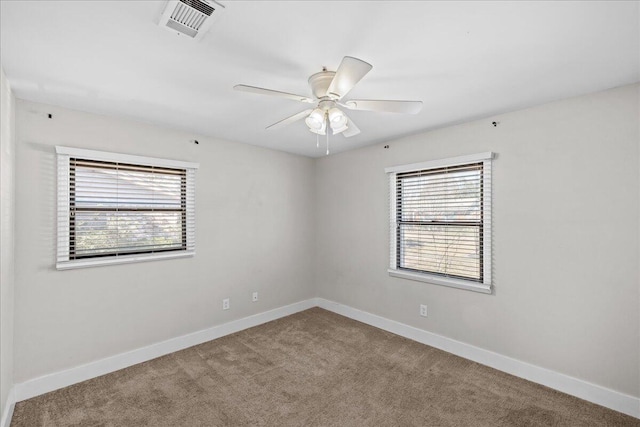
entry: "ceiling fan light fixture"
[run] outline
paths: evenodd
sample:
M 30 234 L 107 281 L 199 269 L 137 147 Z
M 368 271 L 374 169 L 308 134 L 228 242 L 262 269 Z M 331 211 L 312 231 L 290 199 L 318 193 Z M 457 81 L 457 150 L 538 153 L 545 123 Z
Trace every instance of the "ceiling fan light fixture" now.
M 341 127 L 337 127 L 331 126 L 333 134 L 335 135 L 343 132 L 348 129 L 348 126 L 346 124 Z
M 334 135 L 340 133 L 344 131 L 348 128 L 347 125 L 348 120 L 345 114 L 339 109 L 334 107 L 334 108 L 329 109 L 328 113 L 329 123 Z
M 329 119 L 331 127 L 335 130 L 335 129 L 344 127 L 347 123 L 347 119 L 344 113 L 336 107 L 329 109 L 328 114 Z
M 311 131 L 322 131 L 326 128 L 325 117 L 324 111 L 316 107 L 305 120 L 305 122 Z
M 325 127 L 323 125 L 323 128 L 318 130 L 310 128 L 309 129 L 310 132 L 320 135 L 326 135 Z

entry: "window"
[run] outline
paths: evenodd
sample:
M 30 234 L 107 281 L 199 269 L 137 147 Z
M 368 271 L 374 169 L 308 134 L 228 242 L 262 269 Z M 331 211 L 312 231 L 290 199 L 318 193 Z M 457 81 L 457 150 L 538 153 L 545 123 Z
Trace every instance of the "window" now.
M 491 167 L 492 153 L 481 154 L 389 168 L 385 171 L 390 174 L 390 232 L 391 244 L 390 275 L 487 293 L 491 293 Z
M 57 268 L 63 269 L 187 256 L 192 256 L 195 252 L 195 171 L 198 165 L 190 163 L 61 147 L 56 147 L 58 158 L 58 235 Z

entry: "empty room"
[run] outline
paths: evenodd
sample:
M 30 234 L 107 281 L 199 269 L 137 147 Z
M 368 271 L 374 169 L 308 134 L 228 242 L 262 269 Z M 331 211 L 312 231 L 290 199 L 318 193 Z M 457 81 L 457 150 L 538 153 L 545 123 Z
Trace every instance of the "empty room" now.
M 145 426 L 640 426 L 640 1 L 426 1 L 0 0 L 0 427 Z

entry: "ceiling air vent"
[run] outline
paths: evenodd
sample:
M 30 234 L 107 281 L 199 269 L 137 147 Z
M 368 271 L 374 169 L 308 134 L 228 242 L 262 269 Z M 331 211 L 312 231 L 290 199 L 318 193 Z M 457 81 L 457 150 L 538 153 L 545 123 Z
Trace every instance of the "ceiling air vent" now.
M 224 6 L 212 0 L 169 0 L 167 6 L 160 19 L 159 25 L 171 31 L 186 35 L 191 38 L 198 40 L 208 31 L 214 20 L 224 11 Z

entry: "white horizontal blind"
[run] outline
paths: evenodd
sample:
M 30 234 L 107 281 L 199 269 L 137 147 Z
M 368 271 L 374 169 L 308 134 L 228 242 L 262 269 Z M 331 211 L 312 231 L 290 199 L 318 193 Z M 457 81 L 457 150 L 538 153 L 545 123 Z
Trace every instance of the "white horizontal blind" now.
M 70 215 L 69 208 L 69 155 L 65 154 L 57 154 L 57 231 L 58 235 L 57 252 L 57 261 L 58 265 L 69 260 L 69 219 Z
M 195 189 L 196 177 L 195 179 L 196 170 L 191 168 L 186 169 L 186 219 L 185 217 L 186 225 L 186 250 L 189 252 L 194 252 L 195 250 L 196 237 L 195 232 L 195 196 L 196 192 Z
M 135 164 L 76 157 L 68 154 L 58 154 L 58 264 L 80 260 L 122 257 L 145 254 L 166 254 L 170 252 L 193 252 L 195 248 L 195 169 L 186 168 Z
M 391 195 L 391 268 L 442 277 L 490 284 L 490 260 L 487 256 L 490 249 L 490 201 L 491 175 L 490 160 L 400 172 L 390 173 Z

